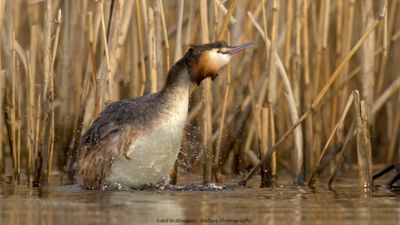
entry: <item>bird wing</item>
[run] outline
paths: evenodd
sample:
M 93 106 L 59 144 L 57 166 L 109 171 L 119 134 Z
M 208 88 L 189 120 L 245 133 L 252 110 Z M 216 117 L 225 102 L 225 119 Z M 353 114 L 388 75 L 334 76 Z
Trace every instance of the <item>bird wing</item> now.
M 78 178 L 82 179 L 82 183 L 87 187 L 91 189 L 96 189 L 101 188 L 101 185 L 110 172 L 112 164 L 116 161 L 125 158 L 130 159 L 127 153 L 131 144 L 136 138 L 139 133 L 134 127 L 128 124 L 120 125 L 114 121 L 112 122 L 101 124 L 94 124 L 88 132 L 87 131 L 82 140 L 84 144 L 80 149 L 78 164 Z M 97 122 L 102 121 L 102 120 L 98 118 Z
M 148 132 L 149 123 L 154 122 L 154 118 L 158 115 L 162 107 L 163 102 L 158 100 L 158 93 L 143 96 L 135 99 L 126 99 L 112 103 L 105 108 L 95 120 L 90 127 L 81 138 L 81 143 L 78 155 L 78 174 L 84 185 L 90 188 L 100 188 L 101 184 L 109 173 L 111 166 L 115 160 L 119 160 L 124 157 L 129 159 L 128 154 L 129 147 L 142 135 Z
M 81 139 L 81 148 L 86 148 L 88 153 L 89 151 L 99 149 L 94 147 L 104 140 L 114 137 L 116 135 L 120 135 L 120 142 L 118 145 L 118 153 L 126 153 L 127 148 L 136 137 L 143 133 L 144 133 L 146 125 L 150 122 L 157 113 L 154 113 L 159 110 L 159 106 L 155 105 L 153 100 L 156 99 L 156 94 L 151 94 L 135 99 L 127 99 L 111 103 L 100 114 L 85 133 Z
M 126 125 L 122 128 L 121 133 L 119 138 L 118 147 L 118 154 L 121 155 L 125 156 L 125 158 L 130 159 L 128 156 L 129 147 L 133 144 L 134 140 L 137 140 L 140 135 L 138 131 L 131 126 L 127 125 Z

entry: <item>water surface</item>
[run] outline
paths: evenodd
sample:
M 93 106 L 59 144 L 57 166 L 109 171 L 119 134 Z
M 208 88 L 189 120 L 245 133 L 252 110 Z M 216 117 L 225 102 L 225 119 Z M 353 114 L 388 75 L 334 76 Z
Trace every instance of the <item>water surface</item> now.
M 358 188 L 357 179 L 347 178 L 335 181 L 335 186 L 331 191 L 323 186 L 312 189 L 305 187 L 294 187 L 281 181 L 276 187 L 259 189 L 255 180 L 246 188 L 235 186 L 237 179 L 226 180 L 228 190 L 203 191 L 146 190 L 104 191 L 90 191 L 81 189 L 78 185 L 52 185 L 41 188 L 30 188 L 21 185 L 17 186 L 2 182 L 0 186 L 0 224 L 14 225 L 19 224 L 27 225 L 32 224 L 135 224 L 325 224 L 400 224 L 400 192 L 395 190 L 389 190 L 379 186 L 374 192 L 364 192 Z

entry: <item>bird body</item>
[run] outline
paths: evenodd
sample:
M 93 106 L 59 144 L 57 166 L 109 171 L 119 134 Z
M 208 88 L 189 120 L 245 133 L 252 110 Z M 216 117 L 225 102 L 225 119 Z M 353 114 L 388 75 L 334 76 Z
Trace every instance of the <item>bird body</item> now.
M 202 80 L 208 77 L 215 78 L 219 69 L 228 63 L 231 55 L 242 50 L 250 45 L 242 45 L 234 47 L 229 46 L 224 42 L 215 42 L 208 44 L 191 47 L 182 59 L 176 62 L 168 72 L 166 83 L 162 90 L 156 93 L 152 93 L 133 99 L 126 99 L 112 103 L 105 108 L 82 137 L 78 161 L 78 176 L 79 182 L 89 189 L 97 189 L 102 188 L 109 184 L 120 184 L 131 187 L 138 187 L 142 185 L 160 183 L 169 181 L 169 175 L 179 152 L 180 143 L 188 114 L 189 96 L 189 90 L 191 83 L 200 84 Z
M 128 158 L 124 158 L 118 162 L 114 163 L 109 177 L 105 181 L 112 183 L 121 183 L 130 186 L 138 186 L 142 184 L 153 184 L 168 181 L 171 170 L 178 155 L 181 138 L 188 114 L 189 93 L 189 82 L 175 89 L 172 93 L 168 93 L 168 97 L 165 101 L 166 106 L 155 119 L 157 121 L 150 130 L 136 140 L 132 140 L 127 153 Z M 186 70 L 181 73 L 187 73 Z

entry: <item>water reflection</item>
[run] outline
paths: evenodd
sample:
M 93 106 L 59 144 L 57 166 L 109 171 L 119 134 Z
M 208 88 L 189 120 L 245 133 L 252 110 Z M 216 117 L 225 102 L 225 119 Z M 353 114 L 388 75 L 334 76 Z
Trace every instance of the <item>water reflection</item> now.
M 3 185 L 1 189 L 0 203 L 0 212 L 1 224 L 109 224 L 154 224 L 158 218 L 185 218 L 184 211 L 177 197 L 168 193 L 139 191 L 132 192 L 122 191 L 96 191 L 78 190 L 70 185 L 70 189 L 63 187 L 53 187 L 40 190 L 41 189 L 32 190 L 18 187 L 14 189 Z
M 19 186 L 15 187 L 4 183 L 0 184 L 0 223 L 13 225 L 22 224 L 93 224 L 325 224 L 399 224 L 400 206 L 400 196 L 398 191 L 391 191 L 379 187 L 373 192 L 363 192 L 348 181 L 342 179 L 332 190 L 322 187 L 318 187 L 314 189 L 294 187 L 290 185 L 279 185 L 275 187 L 262 189 L 256 188 L 242 188 L 236 187 L 223 191 L 163 191 L 159 190 L 143 191 L 92 191 L 82 190 L 77 185 L 55 186 L 39 189 L 32 189 Z

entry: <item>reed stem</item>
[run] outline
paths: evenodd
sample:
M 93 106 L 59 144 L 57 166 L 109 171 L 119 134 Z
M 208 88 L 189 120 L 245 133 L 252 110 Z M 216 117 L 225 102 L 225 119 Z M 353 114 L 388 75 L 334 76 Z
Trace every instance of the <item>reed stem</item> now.
M 339 66 L 338 66 L 322 89 L 314 100 L 310 107 L 289 129 L 289 130 L 284 133 L 274 146 L 272 146 L 268 152 L 268 154 L 264 154 L 261 159 L 259 163 L 254 167 L 251 170 L 244 178 L 240 183 L 243 185 L 245 185 L 247 181 L 251 178 L 254 173 L 261 165 L 266 160 L 271 156 L 272 152 L 276 151 L 279 146 L 284 143 L 286 139 L 306 118 L 317 110 L 320 104 L 322 99 L 326 94 L 331 86 L 340 75 L 342 70 L 346 64 L 360 47 L 369 35 L 377 26 L 382 18 L 377 18 L 374 22 L 367 30 L 359 40 L 356 44 L 346 56 Z
M 211 80 L 207 79 L 202 82 L 202 93 L 204 101 L 204 109 L 202 117 L 203 135 L 202 145 L 204 153 L 203 155 L 204 159 L 203 176 L 203 183 L 208 183 L 212 181 L 212 176 L 213 164 L 212 157 L 213 159 L 212 152 L 212 107 Z M 200 7 L 201 29 L 201 39 L 203 43 L 209 43 L 209 34 L 207 10 L 207 0 L 200 0 Z

